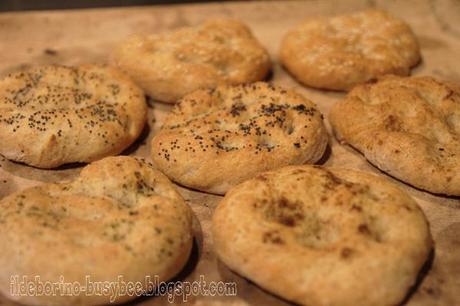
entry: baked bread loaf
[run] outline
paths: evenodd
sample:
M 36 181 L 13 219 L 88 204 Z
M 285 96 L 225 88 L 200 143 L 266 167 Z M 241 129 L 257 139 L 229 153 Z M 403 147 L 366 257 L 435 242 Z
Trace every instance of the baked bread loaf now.
M 433 243 L 425 216 L 414 200 L 388 181 L 377 176 L 361 172 L 343 169 L 329 169 L 316 166 L 288 166 L 279 170 L 265 173 L 230 190 L 215 211 L 212 224 L 213 241 L 218 257 L 230 268 L 265 289 L 283 298 L 302 305 L 332 306 L 336 305 L 347 306 L 365 305 L 374 306 L 389 306 L 398 305 L 415 282 L 419 271 L 428 258 Z
M 416 65 L 420 60 L 420 51 L 416 38 L 408 25 L 382 11 L 374 10 L 369 10 L 353 14 L 333 17 L 326 17 L 310 18 L 287 33 L 282 41 L 279 54 L 281 62 L 292 75 L 305 85 L 319 88 L 337 90 L 348 90 L 357 84 L 373 80 L 384 74 L 409 75 L 411 67 Z
M 349 93 L 345 99 L 334 106 L 330 114 L 330 122 L 339 141 L 349 144 L 358 150 L 373 164 L 383 171 L 414 186 L 431 192 L 452 195 L 460 195 L 460 86 L 436 80 L 430 77 L 415 77 L 405 78 L 390 76 L 383 78 L 375 84 L 358 86 Z
M 157 167 L 173 180 L 188 187 L 212 193 L 223 194 L 231 187 L 264 171 L 292 164 L 314 163 L 320 159 L 326 148 L 328 141 L 327 133 L 322 121 L 322 116 L 314 104 L 293 90 L 288 90 L 262 82 L 233 86 L 220 86 L 214 90 L 199 90 L 185 96 L 169 115 L 160 131 L 152 140 L 152 157 Z
M 113 68 L 90 65 L 78 66 L 80 67 L 45 66 L 11 74 L 0 80 L 0 136 L 1 142 L 0 153 L 9 159 L 42 168 L 52 168 L 63 164 L 77 162 L 90 162 L 106 156 L 118 154 L 134 142 L 144 127 L 147 109 L 143 92 L 125 76 Z
M 0 277 L 0 293 L 22 304 L 37 305 L 96 305 L 125 302 L 138 296 L 119 290 L 116 297 L 88 287 L 87 276 L 92 283 L 102 282 L 122 286 L 120 282 L 137 284 L 135 290 L 147 290 L 151 283 L 167 281 L 181 270 L 188 259 L 192 244 L 192 211 L 165 176 L 145 163 L 130 157 L 119 156 L 106 158 L 93 163 L 83 169 L 78 179 L 70 183 L 46 184 L 20 191 L 3 198 L 0 202 Z M 34 281 L 37 275 L 42 283 L 50 282 L 77 283 L 83 290 L 78 294 L 66 287 L 54 289 L 55 296 L 47 294 L 18 295 L 11 292 L 11 277 L 17 277 L 21 280 Z
M 200 88 L 212 88 L 222 84 L 236 84 L 254 82 L 264 79 L 270 69 L 271 65 L 268 53 L 252 34 L 248 27 L 240 22 L 232 20 L 216 20 L 205 22 L 197 26 L 183 28 L 171 33 L 148 35 L 135 35 L 120 43 L 114 52 L 113 57 L 115 64 L 125 71 L 154 99 L 166 102 L 174 103 L 184 95 Z

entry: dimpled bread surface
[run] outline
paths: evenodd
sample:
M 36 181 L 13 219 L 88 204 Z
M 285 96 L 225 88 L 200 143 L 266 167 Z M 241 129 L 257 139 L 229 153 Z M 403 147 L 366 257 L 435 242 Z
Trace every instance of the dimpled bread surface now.
M 370 10 L 352 14 L 332 17 L 323 17 L 311 18 L 300 24 L 286 34 L 281 43 L 279 55 L 281 62 L 296 79 L 307 86 L 336 90 L 350 90 L 354 85 L 372 80 L 384 74 L 408 75 L 411 68 L 419 62 L 421 57 L 418 43 L 414 34 L 406 23 L 391 16 L 385 12 L 376 10 Z
M 77 179 L 69 183 L 45 184 L 13 193 L 0 201 L 0 263 L 2 269 L 0 276 L 0 293 L 22 304 L 41 305 L 94 305 L 109 304 L 111 296 L 93 294 L 82 291 L 78 294 L 74 292 L 59 291 L 56 295 L 10 295 L 10 277 L 17 275 L 21 281 L 24 275 L 31 282 L 37 274 L 42 282 L 59 282 L 61 275 L 66 283 L 78 282 L 84 287 L 87 275 L 92 282 L 118 282 L 120 274 L 125 282 L 140 282 L 143 290 L 151 290 L 146 275 L 154 282 L 154 275 L 161 281 L 168 280 L 180 271 L 188 259 L 192 244 L 192 211 L 165 176 L 144 162 L 131 157 L 120 156 L 102 159 L 85 167 Z M 120 303 L 137 297 L 128 294 L 117 296 L 115 303 Z
M 112 55 L 114 63 L 129 74 L 153 99 L 171 103 L 175 103 L 182 96 L 200 88 L 213 88 L 222 84 L 237 84 L 253 82 L 264 79 L 270 69 L 271 65 L 268 53 L 252 34 L 249 28 L 239 21 L 222 19 L 207 21 L 196 26 L 183 28 L 174 32 L 148 35 L 135 35 L 120 43 Z
M 265 173 L 243 183 L 230 190 L 219 204 L 214 214 L 212 228 L 214 247 L 220 259 L 233 270 L 273 293 L 288 300 L 302 305 L 333 306 L 354 306 L 358 305 L 391 306 L 399 304 L 416 281 L 417 275 L 430 253 L 432 242 L 427 222 L 423 213 L 414 200 L 391 183 L 379 176 L 351 170 L 305 165 L 301 166 L 289 166 L 279 170 Z
M 293 90 L 260 82 L 251 84 L 232 86 L 221 86 L 214 90 L 199 90 L 184 97 L 168 116 L 161 130 L 152 140 L 151 150 L 154 163 L 171 179 L 185 186 L 212 193 L 223 194 L 231 187 L 264 171 L 292 164 L 314 163 L 321 158 L 328 144 L 328 136 L 322 120 L 322 116 L 315 104 Z
M 406 78 L 390 76 L 382 79 L 375 84 L 358 86 L 348 94 L 346 98 L 334 106 L 329 117 L 337 138 L 343 143 L 347 143 L 361 152 L 374 165 L 393 176 L 416 187 L 435 193 L 460 196 L 460 86 L 427 77 L 412 77 Z
M 106 156 L 118 154 L 134 142 L 141 132 L 146 120 L 147 108 L 142 90 L 118 70 L 113 68 L 91 65 L 83 65 L 78 67 L 44 66 L 13 73 L 0 80 L 0 137 L 1 141 L 0 154 L 11 160 L 42 168 L 53 168 L 67 163 L 90 162 Z

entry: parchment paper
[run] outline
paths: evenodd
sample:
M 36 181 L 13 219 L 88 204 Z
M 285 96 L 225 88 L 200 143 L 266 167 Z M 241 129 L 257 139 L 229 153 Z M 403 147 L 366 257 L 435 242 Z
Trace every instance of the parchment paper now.
M 382 8 L 403 19 L 411 25 L 419 39 L 424 61 L 413 71 L 413 75 L 429 75 L 460 83 L 460 0 L 366 1 L 362 0 L 328 1 L 281 1 L 233 2 L 127 8 L 9 13 L 0 14 L 0 75 L 33 65 L 48 64 L 58 64 L 105 63 L 114 43 L 132 33 L 146 33 L 167 31 L 183 26 L 196 24 L 206 19 L 225 17 L 240 19 L 250 26 L 257 37 L 268 49 L 274 61 L 272 83 L 295 88 L 317 103 L 326 118 L 332 105 L 343 97 L 343 93 L 321 91 L 303 87 L 291 78 L 277 63 L 276 55 L 282 35 L 291 27 L 300 21 L 311 16 L 344 13 L 371 7 Z M 435 254 L 421 275 L 421 281 L 405 301 L 408 305 L 460 305 L 460 198 L 435 195 L 421 191 L 388 177 L 415 198 L 428 217 L 435 242 Z M 195 228 L 196 246 L 187 267 L 177 279 L 189 281 L 198 280 L 202 274 L 206 281 L 232 281 L 237 283 L 237 296 L 203 296 L 189 297 L 187 302 L 193 305 L 283 305 L 290 304 L 266 292 L 247 280 L 232 272 L 216 259 L 212 249 L 212 238 L 210 234 L 211 215 L 221 197 L 197 192 L 178 187 L 182 194 L 193 209 L 196 216 Z M 18 190 L 46 182 L 56 182 L 71 179 L 81 170 L 81 166 L 68 166 L 52 170 L 42 170 L 11 162 L 2 158 L 0 162 L 0 198 Z M 321 161 L 326 165 L 347 167 L 386 175 L 372 166 L 355 150 L 342 146 L 331 136 L 331 150 Z M 159 128 L 171 106 L 150 101 L 148 126 L 139 140 L 124 153 L 149 158 L 149 143 L 152 136 Z M 131 305 L 164 305 L 168 303 L 166 297 L 137 298 Z M 15 305 L 1 296 L 0 305 Z M 174 304 L 180 304 L 182 299 L 177 297 Z

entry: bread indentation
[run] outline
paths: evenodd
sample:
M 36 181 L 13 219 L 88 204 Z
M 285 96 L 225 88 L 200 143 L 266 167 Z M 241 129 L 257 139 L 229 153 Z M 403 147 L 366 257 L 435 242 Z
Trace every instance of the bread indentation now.
M 113 59 L 117 66 L 128 73 L 152 98 L 169 103 L 176 103 L 178 99 L 191 92 L 201 88 L 214 88 L 223 84 L 243 84 L 262 80 L 270 70 L 271 64 L 269 54 L 253 35 L 247 26 L 236 20 L 213 20 L 194 26 L 182 28 L 169 33 L 133 36 L 120 43 L 114 52 Z
M 282 63 L 299 81 L 308 86 L 337 90 L 349 90 L 355 85 L 375 80 L 379 77 L 387 74 L 408 75 L 411 67 L 415 66 L 419 61 L 421 56 L 416 37 L 407 24 L 383 11 L 375 10 L 368 10 L 361 12 L 340 16 L 309 18 L 289 31 L 283 39 L 280 49 L 280 59 Z
M 301 305 L 397 305 L 402 301 L 415 281 L 432 248 L 432 241 L 427 221 L 422 211 L 411 197 L 389 181 L 377 175 L 353 170 L 306 165 L 286 167 L 264 173 L 231 189 L 217 207 L 213 216 L 213 242 L 218 257 L 230 268 L 265 289 L 288 300 Z M 383 291 L 374 288 L 392 288 Z
M 374 84 L 358 86 L 350 92 L 344 100 L 334 106 L 330 114 L 330 121 L 335 133 L 341 142 L 345 142 L 362 152 L 369 161 L 384 171 L 414 186 L 436 193 L 460 195 L 460 103 L 460 87 L 455 84 L 444 82 L 428 77 L 406 77 L 386 76 Z
M 167 118 L 161 130 L 152 140 L 152 148 L 154 160 L 165 173 L 182 184 L 203 190 L 209 190 L 209 186 L 221 184 L 226 187 L 216 187 L 218 193 L 232 185 L 261 171 L 280 165 L 314 162 L 320 158 L 327 143 L 327 135 L 322 120 L 322 116 L 314 104 L 295 92 L 265 83 L 257 83 L 235 86 L 220 86 L 213 90 L 200 90 L 184 97 Z M 217 163 L 220 167 L 219 173 L 204 170 L 208 167 L 214 168 Z M 201 171 L 189 172 L 192 167 Z M 192 172 L 194 177 L 188 177 Z M 199 182 L 208 180 L 213 182 Z M 226 184 L 226 180 L 233 183 Z M 167 165 L 173 162 L 173 166 Z
M 192 245 L 192 211 L 166 177 L 146 162 L 131 157 L 119 156 L 104 158 L 85 167 L 74 181 L 64 183 L 40 185 L 17 192 L 2 199 L 0 203 L 0 244 L 1 248 L 0 263 L 4 268 L 2 273 L 9 276 L 0 280 L 0 289 L 7 295 L 10 274 L 17 273 L 27 278 L 39 276 L 43 282 L 58 282 L 63 277 L 70 282 L 82 282 L 87 276 L 110 282 L 116 282 L 119 274 L 142 284 L 143 291 L 147 289 L 146 276 L 155 275 L 162 281 L 167 281 L 182 269 L 188 258 Z M 102 297 L 90 292 L 54 296 L 38 295 L 33 304 L 44 305 L 58 304 L 63 305 L 74 304 L 97 305 L 110 303 L 108 296 Z M 116 302 L 124 302 L 134 298 L 126 293 L 116 297 Z
M 118 154 L 133 142 L 142 131 L 146 118 L 147 109 L 143 92 L 118 70 L 112 68 L 92 65 L 84 65 L 79 67 L 45 66 L 14 73 L 0 80 L 0 135 L 3 141 L 0 151 L 6 158 L 43 168 L 53 168 L 67 163 L 80 162 L 89 162 L 102 157 Z M 24 137 L 28 140 L 25 146 L 16 140 Z

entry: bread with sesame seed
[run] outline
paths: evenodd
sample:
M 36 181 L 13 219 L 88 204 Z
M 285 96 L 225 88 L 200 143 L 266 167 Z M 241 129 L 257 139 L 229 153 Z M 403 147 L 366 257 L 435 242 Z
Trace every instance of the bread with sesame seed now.
M 337 138 L 343 143 L 347 143 L 362 153 L 373 164 L 385 172 L 414 186 L 431 192 L 460 196 L 460 85 L 441 81 L 428 77 L 404 77 L 388 76 L 380 79 L 377 83 L 358 86 L 349 93 L 345 99 L 334 106 L 329 117 Z
M 185 186 L 212 193 L 223 194 L 231 187 L 264 171 L 292 164 L 314 163 L 321 158 L 328 144 L 328 136 L 319 111 L 313 103 L 295 91 L 261 82 L 251 84 L 230 86 L 224 85 L 211 90 L 198 90 L 182 98 L 169 115 L 160 131 L 152 140 L 152 157 L 157 167 L 173 180 Z
M 0 292 L 5 296 L 22 304 L 33 305 L 99 305 L 125 302 L 134 298 L 158 283 L 169 280 L 181 270 L 188 260 L 192 245 L 192 211 L 169 180 L 162 174 L 143 161 L 126 156 L 104 158 L 85 167 L 78 178 L 72 182 L 40 185 L 11 194 L 0 201 Z M 33 282 L 38 275 L 40 283 L 78 283 L 79 292 L 67 287 L 60 287 L 49 294 L 22 294 L 11 285 L 11 278 Z M 119 286 L 115 296 L 94 287 L 98 281 L 115 286 L 131 283 L 135 292 L 124 292 Z
M 130 75 L 153 99 L 165 102 L 174 103 L 184 95 L 200 88 L 213 88 L 222 84 L 238 84 L 258 81 L 264 79 L 270 69 L 271 65 L 268 53 L 253 35 L 248 27 L 239 21 L 225 19 L 208 21 L 196 26 L 182 28 L 174 32 L 148 35 L 135 35 L 120 43 L 114 52 L 112 58 L 115 64 Z
M 217 207 L 213 215 L 212 228 L 214 248 L 220 260 L 231 269 L 272 293 L 301 305 L 331 305 L 352 306 L 359 305 L 388 306 L 399 305 L 416 281 L 420 270 L 429 257 L 432 246 L 432 240 L 426 218 L 414 200 L 392 183 L 375 175 L 352 170 L 304 165 L 286 167 L 278 170 L 262 174 L 231 189 Z
M 76 67 L 52 66 L 39 67 L 13 73 L 0 80 L 0 137 L 1 141 L 0 154 L 11 160 L 42 168 L 50 168 L 73 162 L 90 162 L 106 156 L 118 154 L 130 145 L 140 135 L 146 120 L 147 108 L 143 92 L 130 79 L 114 68 L 91 65 L 83 65 Z
M 367 82 L 385 74 L 408 75 L 411 68 L 419 62 L 421 57 L 418 43 L 414 34 L 408 25 L 402 21 L 391 16 L 385 12 L 377 10 L 370 10 L 352 14 L 332 17 L 324 17 L 310 18 L 297 26 L 286 34 L 282 41 L 279 54 L 281 62 L 292 75 L 305 85 L 318 88 L 337 90 L 348 90 L 357 84 Z

